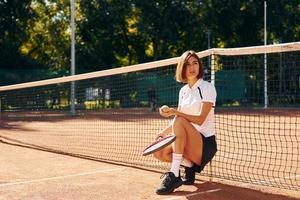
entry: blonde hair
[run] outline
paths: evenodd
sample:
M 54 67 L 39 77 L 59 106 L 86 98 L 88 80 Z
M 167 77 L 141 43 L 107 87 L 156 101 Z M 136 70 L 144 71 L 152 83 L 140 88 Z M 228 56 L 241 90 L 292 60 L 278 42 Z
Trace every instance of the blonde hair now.
M 178 82 L 187 83 L 187 81 L 185 73 L 188 59 L 191 57 L 193 57 L 197 59 L 199 64 L 199 74 L 197 76 L 198 80 L 199 79 L 203 77 L 203 67 L 201 59 L 200 59 L 194 51 L 190 50 L 184 52 L 181 56 L 179 61 L 177 65 L 176 72 L 176 81 Z

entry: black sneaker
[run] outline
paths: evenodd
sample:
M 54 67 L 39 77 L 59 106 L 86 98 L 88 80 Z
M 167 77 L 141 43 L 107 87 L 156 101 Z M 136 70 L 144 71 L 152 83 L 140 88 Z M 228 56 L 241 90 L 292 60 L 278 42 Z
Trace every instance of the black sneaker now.
M 184 185 L 193 185 L 195 181 L 195 172 L 192 167 L 185 167 L 185 174 L 182 179 Z
M 161 177 L 161 178 L 165 177 L 164 178 L 161 184 L 161 185 L 156 191 L 157 194 L 159 195 L 163 195 L 168 194 L 174 191 L 174 190 L 182 185 L 182 180 L 179 174 L 178 178 L 177 176 L 176 178 L 173 172 L 165 172 Z

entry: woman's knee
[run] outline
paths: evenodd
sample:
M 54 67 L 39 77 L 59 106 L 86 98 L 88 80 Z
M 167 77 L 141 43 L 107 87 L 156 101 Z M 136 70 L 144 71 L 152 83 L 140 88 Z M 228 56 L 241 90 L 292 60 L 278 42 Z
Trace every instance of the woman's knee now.
M 173 132 L 176 136 L 181 137 L 181 136 L 185 136 L 186 132 L 185 123 L 186 125 L 187 121 L 185 118 L 181 117 L 177 117 L 174 122 L 173 125 Z
M 173 127 L 181 126 L 185 126 L 183 125 L 188 122 L 185 118 L 181 117 L 176 117 L 173 124 Z

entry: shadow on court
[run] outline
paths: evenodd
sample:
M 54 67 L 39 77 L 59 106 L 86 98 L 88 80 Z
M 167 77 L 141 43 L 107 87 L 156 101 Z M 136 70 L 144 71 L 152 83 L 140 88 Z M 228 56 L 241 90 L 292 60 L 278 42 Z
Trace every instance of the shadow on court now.
M 198 180 L 194 186 L 183 186 L 177 189 L 174 193 L 164 196 L 159 196 L 155 194 L 155 189 L 160 183 L 160 178 L 161 174 L 156 172 L 129 167 L 83 159 L 16 146 L 0 143 L 0 200 L 14 200 L 18 199 L 27 200 L 52 200 L 65 199 L 78 200 L 119 199 L 138 200 L 142 199 L 147 200 L 159 199 L 166 200 L 186 199 L 193 200 L 197 199 L 206 200 L 241 200 L 239 199 L 248 200 L 265 200 L 269 199 L 276 200 L 287 200 L 298 199 L 284 196 L 269 194 L 254 190 L 230 186 L 212 182 L 206 182 Z

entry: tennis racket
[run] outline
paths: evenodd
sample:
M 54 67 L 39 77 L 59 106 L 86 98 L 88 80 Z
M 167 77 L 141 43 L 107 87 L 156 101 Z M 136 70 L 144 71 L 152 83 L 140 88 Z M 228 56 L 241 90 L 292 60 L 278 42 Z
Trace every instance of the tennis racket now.
M 162 149 L 175 141 L 176 137 L 175 135 L 166 135 L 168 136 L 160 137 L 155 141 L 153 142 L 149 145 L 143 150 L 143 154 L 141 155 L 145 156 L 153 153 Z

